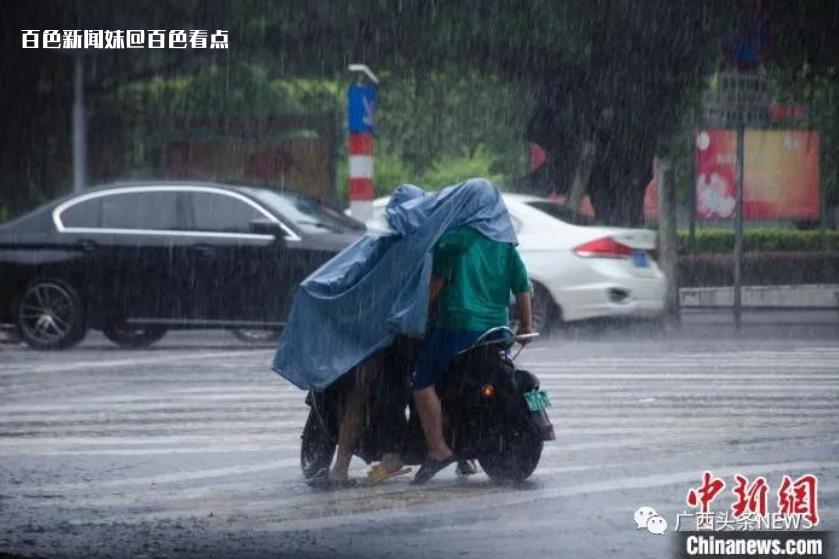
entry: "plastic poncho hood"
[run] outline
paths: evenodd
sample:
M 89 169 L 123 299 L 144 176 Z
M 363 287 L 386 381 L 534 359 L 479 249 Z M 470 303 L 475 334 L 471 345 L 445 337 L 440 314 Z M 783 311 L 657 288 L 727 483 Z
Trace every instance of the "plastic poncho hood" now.
M 273 364 L 274 371 L 302 389 L 323 389 L 378 350 L 391 345 L 396 335 L 421 336 L 426 330 L 433 247 L 446 231 L 465 226 L 471 227 L 492 240 L 516 244 L 517 240 L 512 222 L 498 190 L 487 180 L 474 178 L 429 195 L 414 185 L 403 185 L 397 188 L 386 209 L 386 216 L 390 232 L 378 235 L 368 233 L 334 257 L 306 278 L 296 290 L 289 319 L 280 338 Z

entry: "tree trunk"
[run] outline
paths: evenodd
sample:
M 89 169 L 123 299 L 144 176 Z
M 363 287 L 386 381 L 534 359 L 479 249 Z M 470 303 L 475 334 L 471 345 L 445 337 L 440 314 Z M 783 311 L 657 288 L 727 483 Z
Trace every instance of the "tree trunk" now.
M 575 211 L 579 212 L 582 201 L 589 188 L 590 181 L 596 153 L 596 147 L 594 141 L 589 139 L 582 142 L 578 159 L 574 174 L 566 201 L 566 205 Z
M 665 309 L 665 324 L 668 329 L 674 329 L 678 327 L 680 318 L 679 306 L 678 275 L 677 232 L 676 199 L 669 158 L 661 158 L 657 170 L 659 228 L 658 233 L 659 263 L 666 278 Z

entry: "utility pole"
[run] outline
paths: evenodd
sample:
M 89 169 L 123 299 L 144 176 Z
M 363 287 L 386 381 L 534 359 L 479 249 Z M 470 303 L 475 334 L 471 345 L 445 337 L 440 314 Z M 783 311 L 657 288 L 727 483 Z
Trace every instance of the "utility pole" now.
M 764 75 L 741 72 L 723 72 L 718 77 L 718 88 L 707 95 L 703 102 L 704 122 L 707 127 L 721 127 L 735 130 L 736 143 L 734 162 L 734 216 L 733 285 L 733 315 L 735 330 L 739 332 L 741 328 L 744 242 L 743 244 L 744 211 L 745 143 L 747 127 L 757 128 L 769 125 L 769 103 L 770 97 L 768 81 Z
M 72 137 L 73 171 L 73 193 L 81 193 L 86 187 L 86 130 L 84 100 L 84 84 L 83 55 L 81 51 L 76 51 L 74 55 L 74 95 L 72 117 L 73 124 Z
M 745 128 L 742 123 L 737 126 L 736 133 L 736 157 L 735 206 L 734 241 L 734 262 L 733 311 L 735 330 L 739 332 L 741 328 L 742 300 L 743 232 L 744 213 L 743 209 L 744 187 L 743 183 L 744 177 L 744 156 Z
M 656 169 L 658 190 L 659 224 L 659 260 L 666 279 L 665 306 L 665 325 L 668 330 L 678 328 L 680 323 L 678 263 L 676 205 L 675 186 L 672 177 L 670 159 L 665 157 L 660 159 Z

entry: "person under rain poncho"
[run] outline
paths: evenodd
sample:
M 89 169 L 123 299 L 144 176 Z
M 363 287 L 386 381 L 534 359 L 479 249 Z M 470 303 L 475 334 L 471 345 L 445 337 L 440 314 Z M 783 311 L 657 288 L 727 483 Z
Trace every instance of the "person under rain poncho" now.
M 473 179 L 429 196 L 412 184 L 398 187 L 386 210 L 389 232 L 381 236 L 367 235 L 323 266 L 303 282 L 295 297 L 291 318 L 281 338 L 274 364 L 275 370 L 302 388 L 324 388 L 351 370 L 356 370 L 347 389 L 347 404 L 338 434 L 338 449 L 332 469 L 319 472 L 312 481 L 319 485 L 344 486 L 353 482 L 347 475 L 360 425 L 362 406 L 372 385 L 386 386 L 397 373 L 383 370 L 382 348 L 390 346 L 397 335 L 420 336 L 426 331 L 432 270 L 432 252 L 439 239 L 446 234 L 475 239 L 477 251 L 482 242 L 508 249 L 519 263 L 529 293 L 526 273 L 514 248 L 516 238 L 509 216 L 497 190 L 484 179 Z M 426 479 L 456 459 L 442 440 L 439 403 L 428 397 L 428 390 L 419 390 L 415 371 L 415 396 L 429 447 L 429 456 L 419 473 Z M 384 409 L 398 406 L 383 406 L 383 414 L 391 435 L 384 437 L 382 462 L 368 473 L 368 482 L 376 482 L 411 471 L 403 467 L 400 450 L 402 442 L 399 417 L 404 421 L 404 407 L 395 410 L 392 418 Z M 495 271 L 495 254 L 490 269 L 482 271 L 489 278 L 499 278 L 494 283 L 505 284 L 507 267 Z M 492 315 L 493 326 L 506 319 L 506 294 L 495 303 L 503 317 Z M 472 332 L 451 332 L 460 336 L 442 349 L 455 350 Z M 461 474 L 476 473 L 469 461 L 459 461 L 458 467 Z M 443 368 L 445 359 L 454 355 L 441 351 L 442 356 L 434 361 Z M 429 383 L 434 373 L 427 371 L 423 377 Z M 436 331 L 435 339 L 448 336 L 442 331 Z
M 386 209 L 386 219 L 390 231 L 381 235 L 366 235 L 345 249 L 306 278 L 296 290 L 290 315 L 279 341 L 273 364 L 273 370 L 303 390 L 322 390 L 377 351 L 391 345 L 397 335 L 423 336 L 427 326 L 433 248 L 442 235 L 451 230 L 467 226 L 494 241 L 517 244 L 516 234 L 509 214 L 497 189 L 486 179 L 474 178 L 429 195 L 414 185 L 403 185 L 397 188 Z

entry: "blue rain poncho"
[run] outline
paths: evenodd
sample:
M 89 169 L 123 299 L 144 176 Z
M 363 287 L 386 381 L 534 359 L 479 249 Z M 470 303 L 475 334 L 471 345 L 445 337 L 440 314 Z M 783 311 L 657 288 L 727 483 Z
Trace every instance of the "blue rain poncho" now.
M 486 179 L 474 178 L 431 195 L 412 185 L 403 185 L 397 188 L 386 209 L 386 217 L 390 231 L 383 234 L 367 234 L 345 249 L 306 278 L 296 290 L 290 315 L 280 339 L 273 363 L 273 370 L 301 389 L 323 389 L 378 350 L 391 345 L 396 335 L 421 336 L 426 332 L 433 249 L 440 236 L 450 230 L 468 225 L 492 240 L 516 244 L 517 240 L 512 222 L 498 190 Z

